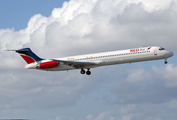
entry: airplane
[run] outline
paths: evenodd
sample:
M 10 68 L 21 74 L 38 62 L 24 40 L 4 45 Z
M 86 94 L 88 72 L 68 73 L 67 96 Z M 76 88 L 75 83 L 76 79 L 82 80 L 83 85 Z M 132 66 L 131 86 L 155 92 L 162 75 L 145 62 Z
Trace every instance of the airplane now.
M 30 48 L 24 48 L 17 50 L 7 50 L 10 51 L 14 51 L 20 54 L 21 56 L 27 63 L 25 66 L 26 69 L 33 69 L 49 71 L 63 71 L 77 69 L 81 69 L 80 73 L 90 75 L 91 73 L 90 68 L 92 68 L 109 65 L 121 64 L 138 62 L 156 60 L 163 59 L 166 61 L 163 63 L 167 64 L 167 58 L 169 58 L 173 56 L 173 52 L 166 50 L 162 47 L 154 46 L 150 46 L 152 47 L 143 47 L 130 49 L 115 51 L 106 52 L 90 54 L 74 56 L 55 58 L 43 59 L 39 57 L 34 53 L 32 52 Z M 87 68 L 87 71 L 83 70 Z

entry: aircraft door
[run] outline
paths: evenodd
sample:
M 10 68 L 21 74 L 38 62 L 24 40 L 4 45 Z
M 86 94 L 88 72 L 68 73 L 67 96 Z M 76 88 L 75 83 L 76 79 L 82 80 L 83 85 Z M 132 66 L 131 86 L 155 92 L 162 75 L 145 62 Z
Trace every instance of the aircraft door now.
M 154 49 L 153 52 L 156 57 L 157 54 L 157 49 Z

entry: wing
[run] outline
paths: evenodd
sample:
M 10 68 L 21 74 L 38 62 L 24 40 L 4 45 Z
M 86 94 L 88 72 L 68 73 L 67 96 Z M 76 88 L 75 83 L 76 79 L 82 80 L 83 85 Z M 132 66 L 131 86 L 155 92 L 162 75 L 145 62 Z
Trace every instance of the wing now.
M 77 69 L 80 68 L 85 68 L 91 66 L 98 65 L 101 63 L 99 62 L 88 62 L 74 61 L 61 60 L 55 59 L 51 59 L 51 60 L 63 63 L 65 65 L 73 67 Z

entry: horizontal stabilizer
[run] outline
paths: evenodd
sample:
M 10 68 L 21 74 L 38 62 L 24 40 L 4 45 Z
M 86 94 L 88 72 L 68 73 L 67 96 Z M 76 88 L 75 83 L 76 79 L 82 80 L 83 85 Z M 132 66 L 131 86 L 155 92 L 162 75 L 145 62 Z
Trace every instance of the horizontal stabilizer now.
M 20 50 L 4 50 L 7 51 L 11 51 L 22 52 L 26 52 L 31 50 L 25 49 L 24 50 L 22 49 Z

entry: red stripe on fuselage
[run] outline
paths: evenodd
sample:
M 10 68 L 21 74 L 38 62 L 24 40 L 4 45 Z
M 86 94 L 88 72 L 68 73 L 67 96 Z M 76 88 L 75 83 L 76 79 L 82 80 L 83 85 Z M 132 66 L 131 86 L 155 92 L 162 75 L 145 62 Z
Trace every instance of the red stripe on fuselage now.
M 31 58 L 25 55 L 21 55 L 23 54 L 19 55 L 29 64 L 34 62 L 36 61 Z

